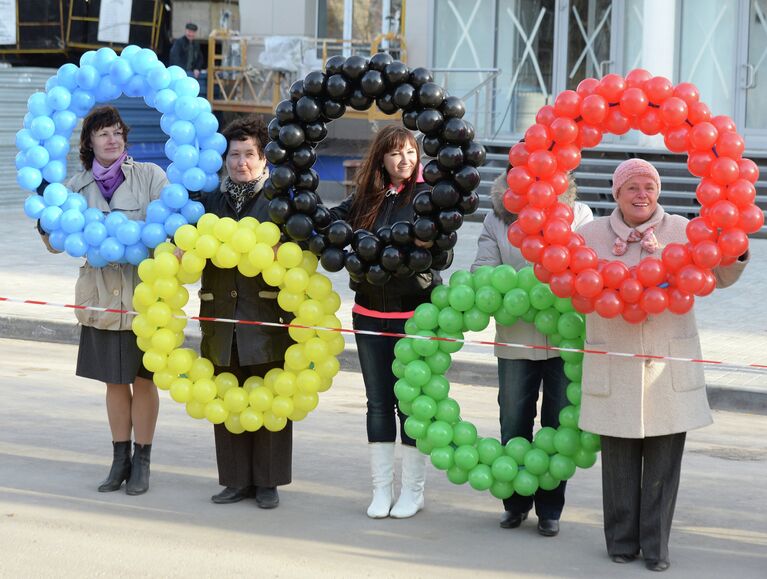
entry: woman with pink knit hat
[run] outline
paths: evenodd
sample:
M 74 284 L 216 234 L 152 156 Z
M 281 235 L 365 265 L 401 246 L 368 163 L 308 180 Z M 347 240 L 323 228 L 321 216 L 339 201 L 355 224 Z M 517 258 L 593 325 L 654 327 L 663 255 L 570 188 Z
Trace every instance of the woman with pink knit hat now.
M 681 461 L 687 431 L 712 423 L 702 365 L 683 362 L 669 362 L 648 356 L 702 359 L 695 317 L 693 310 L 681 315 L 665 312 L 647 317 L 642 323 L 631 324 L 619 317 L 610 319 L 589 313 L 586 322 L 586 349 L 591 350 L 645 354 L 647 359 L 585 354 L 583 366 L 580 428 L 601 435 L 604 526 L 608 554 L 615 563 L 631 563 L 641 553 L 647 569 L 664 572 L 669 566 L 668 542 L 680 478 Z M 658 201 L 661 190 L 660 176 L 654 166 L 642 159 L 634 158 L 620 163 L 613 176 L 612 193 L 618 205 L 611 214 L 584 225 L 578 231 L 601 259 L 618 260 L 631 268 L 650 255 L 660 258 L 663 247 L 671 243 L 686 243 L 687 218 L 666 213 Z M 738 280 L 748 260 L 747 252 L 732 264 L 714 269 L 718 287 L 726 287 Z

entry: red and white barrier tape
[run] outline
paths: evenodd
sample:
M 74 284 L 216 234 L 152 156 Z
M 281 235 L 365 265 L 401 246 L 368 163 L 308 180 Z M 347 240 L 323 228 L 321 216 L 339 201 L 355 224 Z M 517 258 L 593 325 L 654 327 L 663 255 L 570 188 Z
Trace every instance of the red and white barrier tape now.
M 561 348 L 553 346 L 547 346 L 491 341 L 422 336 L 393 332 L 386 332 L 317 326 L 308 326 L 297 324 L 282 323 L 197 316 L 180 316 L 173 316 L 179 319 L 261 326 L 293 328 L 328 331 L 343 333 L 402 338 L 409 338 L 421 340 L 429 340 L 488 346 L 499 346 L 515 348 L 568 352 L 579 352 L 588 354 L 605 355 L 628 358 L 698 363 L 736 368 L 745 368 L 753 370 L 767 371 L 767 364 L 740 364 L 713 360 L 643 354 L 586 349 Z M 58 303 L 0 296 L 0 302 L 5 302 L 83 310 L 131 315 L 139 315 L 137 311 Z

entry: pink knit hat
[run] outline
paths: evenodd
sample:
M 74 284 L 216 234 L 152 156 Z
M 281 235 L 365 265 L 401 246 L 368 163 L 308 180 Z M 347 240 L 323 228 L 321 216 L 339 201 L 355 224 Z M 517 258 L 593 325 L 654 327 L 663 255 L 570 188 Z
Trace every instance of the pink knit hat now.
M 637 158 L 631 158 L 621 163 L 616 169 L 613 175 L 612 182 L 612 196 L 617 199 L 617 194 L 620 189 L 626 182 L 635 177 L 640 176 L 648 177 L 655 181 L 659 194 L 661 189 L 660 177 L 658 172 L 654 166 L 645 160 Z

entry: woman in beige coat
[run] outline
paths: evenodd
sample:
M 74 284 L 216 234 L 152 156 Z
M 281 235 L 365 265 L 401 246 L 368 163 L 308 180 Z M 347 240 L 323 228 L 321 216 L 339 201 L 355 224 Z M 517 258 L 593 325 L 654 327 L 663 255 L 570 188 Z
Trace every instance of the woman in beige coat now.
M 641 550 L 647 569 L 663 572 L 669 566 L 668 543 L 678 487 L 686 431 L 705 426 L 712 422 L 706 394 L 703 369 L 700 364 L 588 354 L 584 357 L 580 422 L 581 429 L 602 435 L 602 458 L 604 525 L 608 554 L 615 563 L 633 562 Z M 658 202 L 661 186 L 657 170 L 649 163 L 640 159 L 631 159 L 620 164 L 613 175 L 613 193 L 617 206 L 610 216 L 598 219 L 577 230 L 602 259 L 621 261 L 631 268 L 648 255 L 660 258 L 662 249 L 669 243 L 686 243 L 686 218 L 665 213 Z M 594 314 L 588 315 L 586 325 L 586 349 L 689 358 L 702 358 L 694 312 L 678 315 L 667 311 L 659 315 L 649 315 L 643 323 L 631 324 L 620 318 L 607 319 Z M 748 257 L 745 253 L 733 265 L 716 268 L 717 287 L 725 287 L 735 282 L 745 267 Z

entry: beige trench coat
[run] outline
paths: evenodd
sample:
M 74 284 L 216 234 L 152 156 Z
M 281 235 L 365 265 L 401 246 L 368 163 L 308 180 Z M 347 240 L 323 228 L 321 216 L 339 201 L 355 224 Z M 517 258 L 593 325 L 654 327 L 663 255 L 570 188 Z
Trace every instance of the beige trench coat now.
M 580 427 L 590 432 L 624 438 L 640 438 L 684 432 L 710 424 L 712 420 L 707 398 L 702 364 L 587 354 L 584 358 Z M 641 324 L 630 324 L 621 318 L 605 319 L 596 314 L 588 314 L 586 325 L 586 349 L 701 359 L 701 350 L 694 310 L 681 316 L 668 312 L 650 316 Z M 660 250 L 648 255 L 638 243 L 630 243 L 624 256 L 613 256 L 612 249 L 616 236 L 609 224 L 609 217 L 602 217 L 577 230 L 602 259 L 619 259 L 630 267 L 649 255 L 660 256 Z M 672 242 L 686 243 L 686 226 L 689 221 L 681 216 L 666 214 L 654 232 L 661 248 Z M 739 278 L 747 261 L 738 261 L 732 265 L 715 269 L 718 288 L 729 286 Z

